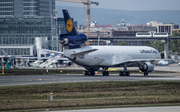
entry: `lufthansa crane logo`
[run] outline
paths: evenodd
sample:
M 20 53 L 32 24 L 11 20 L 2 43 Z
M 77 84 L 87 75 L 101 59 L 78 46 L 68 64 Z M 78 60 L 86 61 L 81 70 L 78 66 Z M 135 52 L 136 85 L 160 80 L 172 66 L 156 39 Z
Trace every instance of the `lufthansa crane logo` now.
M 69 18 L 66 23 L 66 28 L 69 33 L 71 32 L 73 28 L 73 24 L 71 19 Z

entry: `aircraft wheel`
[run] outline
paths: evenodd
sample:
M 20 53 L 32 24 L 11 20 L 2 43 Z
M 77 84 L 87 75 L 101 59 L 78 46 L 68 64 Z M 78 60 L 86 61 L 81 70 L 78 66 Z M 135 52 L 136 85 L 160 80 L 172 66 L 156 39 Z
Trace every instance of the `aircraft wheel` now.
M 121 72 L 121 75 L 119 76 L 126 76 L 128 74 L 125 72 Z
M 95 76 L 95 72 L 94 71 L 90 71 L 90 76 Z
M 130 76 L 130 72 L 126 72 L 126 76 Z
M 120 71 L 119 74 L 119 76 L 123 76 L 123 72 Z
M 144 76 L 148 76 L 148 73 L 144 73 Z
M 103 71 L 103 76 L 106 76 L 106 71 Z
M 109 71 L 106 71 L 106 76 L 109 76 Z
M 85 71 L 84 74 L 86 76 L 88 76 L 88 71 Z
M 109 71 L 103 71 L 103 76 L 109 76 Z

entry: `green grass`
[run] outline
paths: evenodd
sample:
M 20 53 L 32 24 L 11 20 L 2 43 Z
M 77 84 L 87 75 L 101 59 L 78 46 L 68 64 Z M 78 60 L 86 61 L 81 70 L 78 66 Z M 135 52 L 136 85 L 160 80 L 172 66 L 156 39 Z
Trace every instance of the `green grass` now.
M 138 82 L 122 81 L 110 81 L 108 82 L 92 82 L 70 83 L 51 84 L 35 85 L 17 86 L 11 87 L 0 87 L 0 111 L 15 110 L 28 110 L 33 109 L 37 110 L 41 109 L 45 110 L 46 108 L 55 109 L 64 109 L 83 108 L 116 107 L 139 106 L 174 105 L 180 105 L 180 81 L 142 81 Z M 47 101 L 47 93 L 52 92 L 54 93 L 54 101 Z

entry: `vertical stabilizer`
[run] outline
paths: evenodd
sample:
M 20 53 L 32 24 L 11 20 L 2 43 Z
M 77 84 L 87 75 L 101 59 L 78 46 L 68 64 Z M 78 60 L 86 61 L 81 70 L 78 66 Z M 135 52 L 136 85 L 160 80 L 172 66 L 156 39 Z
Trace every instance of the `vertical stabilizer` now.
M 68 31 L 69 36 L 73 36 L 78 35 L 78 34 L 75 28 L 72 20 L 67 10 L 63 10 L 64 19 L 66 28 L 67 33 Z

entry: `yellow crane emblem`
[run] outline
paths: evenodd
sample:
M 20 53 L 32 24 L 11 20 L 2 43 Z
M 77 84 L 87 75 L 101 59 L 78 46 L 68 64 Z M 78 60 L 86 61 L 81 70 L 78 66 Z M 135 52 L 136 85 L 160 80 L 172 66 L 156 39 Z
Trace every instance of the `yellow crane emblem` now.
M 69 18 L 66 23 L 66 28 L 69 33 L 71 32 L 73 28 L 73 24 L 71 19 Z

